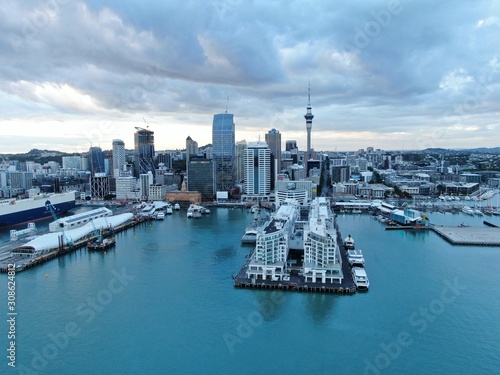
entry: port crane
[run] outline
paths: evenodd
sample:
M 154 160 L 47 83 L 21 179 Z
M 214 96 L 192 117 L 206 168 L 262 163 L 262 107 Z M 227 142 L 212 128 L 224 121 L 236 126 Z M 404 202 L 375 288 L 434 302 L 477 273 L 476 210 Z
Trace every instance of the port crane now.
M 46 209 L 50 212 L 54 220 L 55 221 L 59 220 L 58 219 L 54 208 L 50 201 L 47 200 L 45 204 Z M 66 235 L 63 224 L 59 224 L 59 226 L 62 230 L 62 234 L 63 238 L 68 246 L 72 246 L 73 244 L 73 240 L 69 237 Z M 62 244 L 63 246 L 64 244 L 64 240 Z

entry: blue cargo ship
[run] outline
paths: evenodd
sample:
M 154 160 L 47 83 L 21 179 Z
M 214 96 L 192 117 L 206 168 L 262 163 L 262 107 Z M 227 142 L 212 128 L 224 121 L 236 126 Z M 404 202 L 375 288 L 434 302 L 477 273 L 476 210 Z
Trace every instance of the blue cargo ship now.
M 50 218 L 53 214 L 60 215 L 75 207 L 76 203 L 75 194 L 74 190 L 66 193 L 41 194 L 25 199 L 5 199 L 0 201 L 0 227 L 7 227 L 48 218 Z

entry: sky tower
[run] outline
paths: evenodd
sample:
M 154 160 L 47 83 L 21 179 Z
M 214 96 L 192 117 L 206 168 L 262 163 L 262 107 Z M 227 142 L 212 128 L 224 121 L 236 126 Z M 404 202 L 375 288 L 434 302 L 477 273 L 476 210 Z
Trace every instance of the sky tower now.
M 311 144 L 311 137 L 312 121 L 314 117 L 315 116 L 311 113 L 312 109 L 310 101 L 310 84 L 309 82 L 308 93 L 308 100 L 307 111 L 306 115 L 304 115 L 305 120 L 306 118 L 307 139 L 307 152 L 311 152 L 312 151 Z

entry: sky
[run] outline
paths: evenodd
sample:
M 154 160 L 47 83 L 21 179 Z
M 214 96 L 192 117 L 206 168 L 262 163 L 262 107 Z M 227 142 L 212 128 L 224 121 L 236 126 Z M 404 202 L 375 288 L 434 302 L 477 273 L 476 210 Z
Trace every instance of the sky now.
M 160 1 L 138 0 L 3 0 L 0 10 L 0 153 L 26 152 L 33 148 L 85 153 L 91 145 L 111 149 L 112 139 L 122 139 L 127 149 L 132 149 L 135 126 L 155 131 L 155 149 L 184 149 L 188 135 L 201 146 L 211 143 L 213 115 L 227 111 L 234 114 L 237 141 L 256 142 L 273 128 L 281 132 L 283 147 L 286 140 L 297 140 L 299 149 L 306 149 L 305 115 L 310 88 L 313 119 L 311 142 L 316 151 L 347 151 L 370 147 L 392 150 L 418 150 L 430 147 L 463 148 L 500 146 L 500 2 L 479 0 L 474 2 L 421 0 L 359 1 L 325 0 L 206 0 Z

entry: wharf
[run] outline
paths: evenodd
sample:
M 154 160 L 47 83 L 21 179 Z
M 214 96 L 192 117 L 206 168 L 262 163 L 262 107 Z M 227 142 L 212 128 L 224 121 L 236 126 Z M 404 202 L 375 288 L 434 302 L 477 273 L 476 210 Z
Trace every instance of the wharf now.
M 430 227 L 420 226 L 412 226 L 404 225 L 401 225 L 397 226 L 389 226 L 384 229 L 387 230 L 428 230 L 432 229 Z
M 2 246 L 1 248 L 3 252 L 0 257 L 0 273 L 7 273 L 9 264 L 16 264 L 16 272 L 31 268 L 35 266 L 46 262 L 60 256 L 71 252 L 86 246 L 89 241 L 93 241 L 97 239 L 96 235 L 90 235 L 79 240 L 72 245 L 54 249 L 49 252 L 36 257 L 33 257 L 29 255 L 15 256 L 11 255 L 10 251 L 16 248 L 26 241 L 21 242 L 19 241 L 14 241 Z M 124 223 L 114 228 L 112 232 L 117 233 L 149 220 L 148 218 L 138 218 Z M 110 234 L 105 231 L 102 236 L 105 237 Z M 8 247 L 8 253 L 5 251 Z
M 266 280 L 257 280 L 246 277 L 247 268 L 252 256 L 252 253 L 247 256 L 247 260 L 240 270 L 238 274 L 233 277 L 235 287 L 254 289 L 276 289 L 292 291 L 328 293 L 339 294 L 344 294 L 353 295 L 357 290 L 352 278 L 351 269 L 347 259 L 347 252 L 344 248 L 340 232 L 338 232 L 337 240 L 339 245 L 342 261 L 342 265 L 343 279 L 341 283 L 331 283 L 309 282 L 304 282 L 304 277 L 293 271 L 291 272 L 289 281 L 282 280 L 278 281 Z
M 457 245 L 468 245 L 491 246 L 500 246 L 500 228 L 496 227 L 462 227 L 440 226 L 431 226 L 432 230 L 452 244 Z

